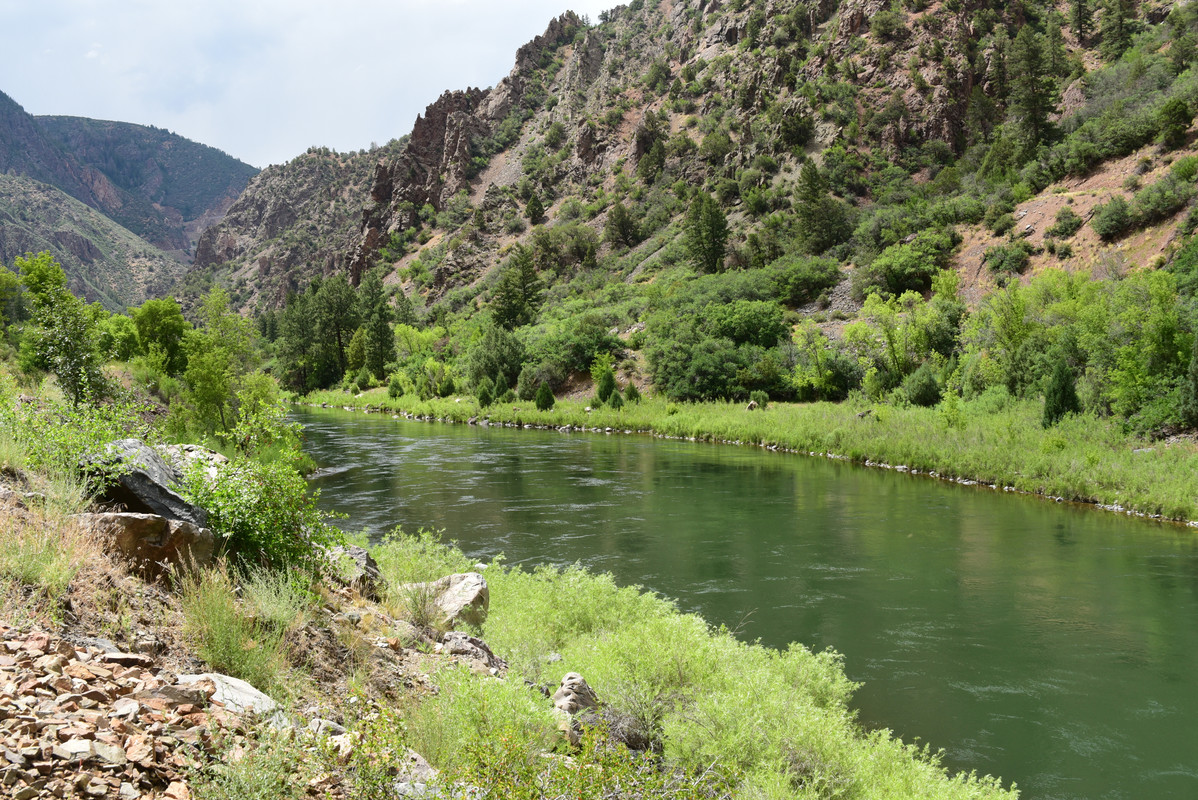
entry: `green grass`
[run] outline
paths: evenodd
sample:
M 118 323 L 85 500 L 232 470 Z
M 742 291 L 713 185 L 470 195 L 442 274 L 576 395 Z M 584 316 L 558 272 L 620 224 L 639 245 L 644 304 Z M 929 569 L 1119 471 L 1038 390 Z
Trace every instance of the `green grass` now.
M 541 412 L 530 402 L 491 405 L 483 416 L 473 398 L 421 400 L 407 396 L 390 399 L 382 388 L 357 397 L 339 392 L 312 393 L 304 402 L 361 408 L 369 407 L 455 422 L 486 416 L 492 421 L 555 427 L 566 426 L 649 432 L 661 436 L 756 445 L 848 458 L 853 461 L 905 466 L 912 470 L 1075 501 L 1108 505 L 1176 520 L 1198 520 L 1198 452 L 1190 445 L 1152 445 L 1121 431 L 1117 421 L 1085 415 L 1068 418 L 1052 429 L 1041 429 L 1041 403 L 991 394 L 950 407 L 921 408 L 859 402 L 793 404 L 772 402 L 767 409 L 748 412 L 742 403 L 673 403 L 654 398 L 614 411 L 605 407 L 586 413 L 583 402 L 560 400 L 552 410 Z
M 490 771 L 488 780 L 504 786 L 544 749 L 563 746 L 555 735 L 549 701 L 524 683 L 556 685 L 567 671 L 581 672 L 607 706 L 661 743 L 666 774 L 718 776 L 735 784 L 733 796 L 760 798 L 827 797 L 878 798 L 1011 798 L 995 779 L 947 775 L 935 753 L 900 742 L 887 731 L 863 731 L 849 705 L 855 685 L 845 677 L 840 656 L 832 651 L 814 653 L 797 644 L 780 651 L 738 641 L 726 629 L 714 629 L 694 615 L 680 613 L 672 603 L 638 589 L 617 587 L 609 575 L 591 575 L 580 569 L 540 568 L 532 572 L 496 565 L 486 571 L 492 604 L 483 632 L 493 650 L 512 662 L 507 679 L 501 682 L 457 669 L 435 675 L 438 692 L 404 715 L 407 742 L 439 767 L 468 774 L 480 764 L 509 763 L 501 775 Z M 381 563 L 402 563 L 428 547 L 427 539 L 395 537 L 375 551 Z M 561 661 L 548 661 L 550 653 L 561 654 Z

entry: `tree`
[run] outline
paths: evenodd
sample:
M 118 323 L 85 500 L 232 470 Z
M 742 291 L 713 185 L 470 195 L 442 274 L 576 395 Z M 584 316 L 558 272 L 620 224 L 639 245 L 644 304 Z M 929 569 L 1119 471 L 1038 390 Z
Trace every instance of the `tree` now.
M 1090 0 L 1071 0 L 1070 11 L 1070 20 L 1072 29 L 1079 42 L 1084 44 L 1092 29 L 1092 20 L 1093 8 Z
M 1068 75 L 1068 65 L 1062 30 L 1064 22 L 1060 15 L 1054 10 L 1049 14 L 1045 28 L 1045 56 L 1048 74 L 1054 79 Z
M 1134 16 L 1134 9 L 1131 5 L 1131 0 L 1107 0 L 1104 5 L 1100 31 L 1101 38 L 1100 53 L 1105 61 L 1114 61 L 1120 58 L 1130 45 L 1131 33 L 1131 21 Z
M 1050 383 L 1045 396 L 1045 403 L 1042 421 L 1042 427 L 1048 428 L 1054 425 L 1067 414 L 1080 412 L 1080 403 L 1075 389 L 1073 375 L 1064 357 L 1060 356 L 1056 361 Z
M 617 202 L 608 213 L 605 225 L 604 237 L 613 244 L 621 244 L 629 247 L 633 247 L 640 242 L 640 234 L 639 227 L 627 208 L 622 202 Z
M 802 237 L 805 251 L 818 254 L 837 244 L 846 240 L 851 233 L 847 212 L 843 204 L 831 196 L 827 181 L 813 161 L 807 160 L 802 167 L 796 194 L 795 211 Z
M 716 201 L 707 192 L 697 191 L 685 219 L 685 235 L 686 247 L 695 266 L 701 272 L 712 273 L 723 270 L 727 239 L 729 234 L 726 217 Z
M 477 386 L 475 393 L 480 407 L 485 408 L 490 406 L 494 399 L 494 388 L 490 378 L 484 377 Z
M 84 301 L 62 289 L 53 300 L 43 305 L 35 312 L 34 319 L 38 327 L 34 335 L 35 347 L 40 357 L 55 376 L 61 389 L 73 405 L 101 390 L 104 382 L 101 368 L 103 361 L 98 345 L 97 327 Z
M 1198 337 L 1195 337 L 1187 372 L 1182 383 L 1182 398 L 1180 411 L 1183 422 L 1191 428 L 1198 427 Z
M 1158 127 L 1160 131 L 1158 140 L 1162 146 L 1169 150 L 1175 149 L 1184 145 L 1186 141 L 1186 134 L 1192 118 L 1191 112 L 1185 101 L 1179 97 L 1172 97 L 1162 105 L 1157 114 Z
M 554 406 L 555 402 L 555 397 L 547 382 L 542 382 L 537 391 L 535 398 L 535 403 L 538 410 L 543 411 L 551 410 Z
M 538 313 L 542 299 L 542 283 L 535 269 L 531 250 L 517 243 L 513 248 L 511 256 L 501 269 L 498 280 L 492 294 L 491 309 L 496 323 L 509 330 L 531 323 Z
M 172 297 L 158 300 L 148 300 L 139 308 L 132 310 L 131 315 L 136 328 L 142 354 L 149 354 L 152 348 L 157 348 L 161 353 L 167 373 L 171 375 L 180 375 L 186 367 L 186 353 L 183 346 L 185 334 L 191 327 L 184 318 L 180 307 Z
M 315 318 L 308 324 L 314 323 L 318 336 L 334 344 L 339 371 L 342 375 L 346 370 L 346 350 L 349 338 L 360 325 L 361 317 L 358 299 L 353 289 L 343 275 L 337 275 L 321 282 L 315 296 L 312 310 Z
M 469 348 L 466 355 L 466 377 L 470 384 L 476 386 L 486 377 L 494 377 L 494 386 L 499 394 L 503 392 L 520 373 L 524 352 L 523 346 L 518 338 L 511 331 L 489 320 L 483 323 L 482 333 Z
M 596 387 L 596 393 L 602 403 L 607 403 L 617 388 L 614 374 L 611 368 L 608 367 L 601 371 Z
M 0 265 L 0 334 L 4 331 L 7 324 L 15 321 L 19 313 L 19 300 L 22 289 L 22 283 L 19 275 Z
M 665 163 L 666 156 L 665 145 L 663 139 L 657 139 L 639 160 L 637 168 L 637 175 L 646 184 L 653 184 L 661 173 Z
M 1015 135 L 1021 161 L 1029 159 L 1049 130 L 1049 115 L 1054 111 L 1053 94 L 1053 79 L 1045 73 L 1042 44 L 1031 26 L 1023 26 L 1011 47 L 1011 68 L 1009 98 L 1010 114 L 1015 126 Z
M 542 202 L 536 194 L 533 194 L 526 205 L 526 216 L 534 225 L 539 223 L 543 219 L 545 212 Z

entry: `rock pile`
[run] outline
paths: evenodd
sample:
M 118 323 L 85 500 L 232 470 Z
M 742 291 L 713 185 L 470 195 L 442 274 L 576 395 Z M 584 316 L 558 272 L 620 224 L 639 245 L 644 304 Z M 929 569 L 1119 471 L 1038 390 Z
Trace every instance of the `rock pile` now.
M 0 795 L 22 800 L 57 797 L 190 800 L 185 773 L 223 731 L 236 737 L 248 732 L 247 719 L 228 709 L 215 697 L 218 687 L 212 680 L 184 683 L 167 671 L 156 667 L 148 656 L 78 645 L 44 632 L 22 633 L 0 623 Z

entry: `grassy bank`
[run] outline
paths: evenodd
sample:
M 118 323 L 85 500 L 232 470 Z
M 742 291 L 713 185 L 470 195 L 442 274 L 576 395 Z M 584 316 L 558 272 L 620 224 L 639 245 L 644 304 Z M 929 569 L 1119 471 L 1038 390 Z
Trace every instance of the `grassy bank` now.
M 491 611 L 480 633 L 511 664 L 506 681 L 481 680 L 464 669 L 434 675 L 439 691 L 404 716 L 406 742 L 450 775 L 475 776 L 480 759 L 511 757 L 497 748 L 504 735 L 513 734 L 521 742 L 519 762 L 538 759 L 540 749 L 556 740 L 556 721 L 542 697 L 527 685 L 554 687 L 568 671 L 581 673 L 609 709 L 607 717 L 659 746 L 666 765 L 681 775 L 706 775 L 738 797 L 982 798 L 1010 796 L 995 779 L 947 775 L 934 754 L 895 739 L 886 731 L 863 731 L 848 705 L 854 685 L 845 677 L 839 656 L 833 652 L 814 653 L 796 644 L 782 652 L 737 641 L 728 630 L 712 628 L 697 616 L 680 613 L 672 603 L 634 587 L 620 588 L 606 575 L 591 575 L 578 568 L 522 570 L 499 564 L 485 570 L 491 594 Z M 373 551 L 391 585 L 431 579 L 448 572 L 474 569 L 471 559 L 432 536 L 394 536 Z M 512 773 L 499 769 L 490 776 L 500 786 L 510 785 Z M 709 796 L 697 785 L 694 792 L 668 796 Z M 540 796 L 528 787 L 509 796 Z
M 477 417 L 496 423 L 558 427 L 566 426 L 648 432 L 656 435 L 772 446 L 801 452 L 838 455 L 857 462 L 894 465 L 947 478 L 974 481 L 1067 500 L 1097 504 L 1175 520 L 1198 520 L 1198 450 L 1191 443 L 1151 444 L 1122 432 L 1116 422 L 1088 415 L 1071 416 L 1047 431 L 1040 426 L 1041 404 L 993 391 L 976 399 L 934 409 L 846 403 L 774 404 L 763 410 L 747 411 L 741 403 L 676 404 L 652 398 L 614 410 L 604 407 L 588 413 L 582 401 L 559 401 L 551 411 L 538 411 L 531 402 L 492 405 L 483 412 L 472 397 L 421 400 L 410 395 L 391 399 L 383 388 L 356 395 L 335 391 L 312 393 L 302 402 L 342 407 L 382 409 L 389 412 L 461 422 Z

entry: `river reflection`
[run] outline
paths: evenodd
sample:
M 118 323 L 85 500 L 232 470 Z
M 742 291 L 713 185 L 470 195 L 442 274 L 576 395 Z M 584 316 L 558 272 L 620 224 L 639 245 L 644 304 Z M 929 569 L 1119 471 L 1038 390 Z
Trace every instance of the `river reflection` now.
M 339 411 L 300 409 L 295 415 L 306 427 L 309 451 L 321 465 L 339 469 L 313 481 L 323 490 L 322 505 L 349 515 L 343 526 L 379 535 L 395 526 L 442 528 L 475 559 L 504 553 L 509 564 L 580 563 L 677 599 L 680 607 L 737 630 L 741 637 L 781 648 L 792 641 L 843 652 L 849 677 L 865 683 L 855 697 L 862 721 L 944 749 L 946 766 L 1000 775 L 1030 798 L 1198 798 L 1198 545 L 1192 532 L 1085 509 L 816 459 L 738 448 L 617 436 L 548 433 L 413 423 Z

